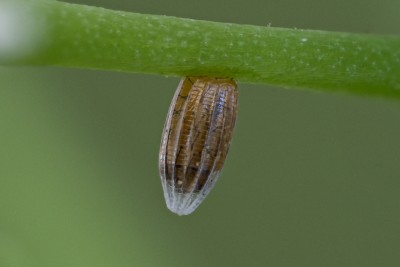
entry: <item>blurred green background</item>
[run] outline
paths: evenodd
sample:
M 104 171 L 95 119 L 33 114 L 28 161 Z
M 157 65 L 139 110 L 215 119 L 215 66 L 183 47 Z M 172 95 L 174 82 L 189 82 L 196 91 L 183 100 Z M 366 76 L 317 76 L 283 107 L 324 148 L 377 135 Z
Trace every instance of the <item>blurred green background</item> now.
M 279 266 L 400 266 L 400 125 L 400 102 L 356 96 L 291 90 L 239 83 L 239 115 L 233 143 L 220 180 L 205 202 L 191 216 L 179 217 L 169 212 L 165 206 L 158 171 L 158 150 L 166 113 L 179 79 L 159 76 L 44 67 L 40 68 L 2 68 L 0 72 L 0 267 L 53 266 Z M 121 0 L 107 1 L 71 1 L 113 9 L 239 23 L 365 33 L 400 34 L 400 0 L 337 1 L 319 0 L 247 1 L 197 0 L 145 1 Z

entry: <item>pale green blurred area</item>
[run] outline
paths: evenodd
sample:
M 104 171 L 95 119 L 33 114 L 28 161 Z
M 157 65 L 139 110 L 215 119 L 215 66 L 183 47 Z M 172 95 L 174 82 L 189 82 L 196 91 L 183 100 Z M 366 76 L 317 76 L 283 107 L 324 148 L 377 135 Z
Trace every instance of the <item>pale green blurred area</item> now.
M 157 168 L 160 137 L 168 107 L 179 79 L 147 75 L 50 68 L 0 68 L 0 267 L 51 266 L 279 266 L 400 266 L 400 210 L 400 102 L 354 96 L 308 92 L 239 84 L 240 95 L 238 121 L 233 143 L 221 178 L 215 189 L 194 214 L 181 218 L 169 212 L 165 206 Z M 370 33 L 399 34 L 400 4 L 399 0 L 373 1 L 261 1 L 257 0 L 241 1 L 103 1 L 87 0 L 80 3 L 130 11 L 252 24 Z

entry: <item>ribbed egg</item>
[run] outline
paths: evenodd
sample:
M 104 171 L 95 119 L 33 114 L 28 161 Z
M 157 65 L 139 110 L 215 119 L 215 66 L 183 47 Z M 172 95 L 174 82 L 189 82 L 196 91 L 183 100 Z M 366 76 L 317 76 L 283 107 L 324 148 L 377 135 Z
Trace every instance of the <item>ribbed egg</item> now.
M 159 157 L 159 169 L 167 207 L 173 212 L 179 215 L 186 215 L 191 213 L 198 207 L 214 186 L 219 176 L 229 149 L 236 118 L 238 92 L 235 80 L 228 78 L 200 77 L 187 77 L 182 79 L 176 91 L 169 110 L 163 132 Z

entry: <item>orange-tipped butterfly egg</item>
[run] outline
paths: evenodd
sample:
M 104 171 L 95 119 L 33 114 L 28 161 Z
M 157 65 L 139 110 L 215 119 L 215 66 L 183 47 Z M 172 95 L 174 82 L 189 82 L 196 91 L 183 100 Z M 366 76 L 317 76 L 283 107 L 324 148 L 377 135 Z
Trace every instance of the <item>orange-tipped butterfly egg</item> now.
M 159 167 L 162 184 L 167 207 L 173 212 L 179 215 L 187 215 L 191 213 L 198 207 L 214 186 L 219 176 L 229 149 L 236 118 L 238 92 L 235 80 L 228 78 L 198 77 L 187 77 L 182 79 L 176 91 L 169 110 L 163 133 L 159 157 Z

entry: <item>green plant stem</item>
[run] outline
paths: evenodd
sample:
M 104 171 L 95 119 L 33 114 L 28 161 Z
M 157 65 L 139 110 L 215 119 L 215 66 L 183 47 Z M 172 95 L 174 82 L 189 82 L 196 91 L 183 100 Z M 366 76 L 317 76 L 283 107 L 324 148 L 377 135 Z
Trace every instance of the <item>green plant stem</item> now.
M 357 93 L 393 97 L 400 97 L 400 37 L 380 36 L 279 28 L 221 23 L 154 15 L 146 15 L 46 0 L 27 1 L 22 3 L 44 23 L 41 48 L 21 58 L 2 60 L 4 64 L 37 65 L 47 65 L 134 72 L 159 74 L 171 76 L 202 75 L 224 77 L 233 77 L 241 82 L 257 83 L 324 90 L 339 90 Z

